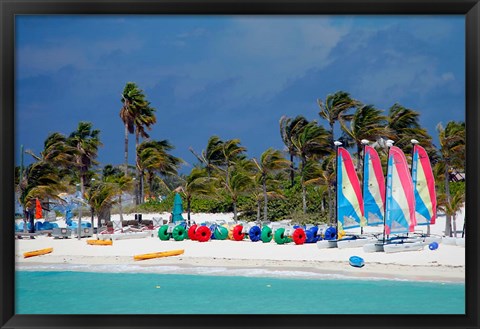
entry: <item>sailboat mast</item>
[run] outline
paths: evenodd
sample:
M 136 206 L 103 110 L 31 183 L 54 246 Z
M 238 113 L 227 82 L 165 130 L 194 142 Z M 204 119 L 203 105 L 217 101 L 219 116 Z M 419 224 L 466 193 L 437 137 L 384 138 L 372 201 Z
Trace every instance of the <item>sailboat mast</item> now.
M 387 139 L 386 144 L 388 148 L 387 161 L 387 168 L 386 181 L 385 196 L 384 215 L 383 237 L 383 243 L 385 244 L 386 227 L 387 211 L 387 207 L 388 201 L 387 197 L 388 193 L 388 184 L 389 174 L 391 174 L 389 168 L 390 168 L 389 164 L 390 158 L 390 149 L 393 145 L 394 142 L 392 140 L 388 140 Z
M 419 142 L 417 140 L 413 139 L 411 139 L 411 143 L 413 144 L 411 155 L 411 166 L 410 170 L 412 178 L 413 178 L 414 168 L 414 162 L 415 148 L 416 146 Z M 415 185 L 414 187 L 414 192 L 415 190 Z M 407 231 L 407 235 L 408 237 L 408 233 Z M 427 229 L 428 231 L 428 228 Z
M 335 167 L 336 173 L 335 190 L 335 208 L 334 212 L 336 229 L 336 238 L 338 239 L 339 234 L 338 229 L 338 199 L 339 195 L 338 186 L 338 147 L 342 145 L 342 143 L 338 141 L 334 141 L 335 153 Z
M 363 157 L 362 166 L 362 193 L 363 201 L 365 198 L 364 192 L 365 176 L 365 162 L 366 158 L 365 153 L 365 148 L 369 141 L 365 139 L 363 139 L 361 140 L 362 146 Z M 361 226 L 361 234 L 363 234 L 363 226 Z M 364 214 L 365 216 L 367 215 L 365 214 Z

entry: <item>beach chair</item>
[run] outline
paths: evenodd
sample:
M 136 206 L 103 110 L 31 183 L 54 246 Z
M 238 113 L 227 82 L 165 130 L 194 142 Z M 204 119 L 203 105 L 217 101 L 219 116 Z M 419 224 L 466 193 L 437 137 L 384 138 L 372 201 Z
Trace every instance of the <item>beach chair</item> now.
M 114 230 L 122 230 L 123 226 L 122 225 L 122 221 L 119 219 L 117 219 L 113 220 L 112 218 L 112 222 Z

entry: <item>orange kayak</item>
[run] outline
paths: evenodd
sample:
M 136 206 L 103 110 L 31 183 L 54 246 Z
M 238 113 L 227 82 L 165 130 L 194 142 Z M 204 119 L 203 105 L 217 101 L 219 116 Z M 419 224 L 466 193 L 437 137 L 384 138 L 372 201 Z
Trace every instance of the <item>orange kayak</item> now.
M 134 260 L 144 260 L 148 259 L 164 257 L 180 255 L 184 253 L 184 252 L 183 248 L 182 250 L 174 250 L 161 252 L 144 254 L 136 255 L 134 256 Z
M 26 252 L 22 255 L 24 255 L 24 258 L 32 257 L 46 254 L 51 253 L 53 250 L 53 248 L 45 248 L 47 249 L 43 249 L 27 252 Z
M 113 244 L 111 240 L 95 240 L 91 239 L 93 240 L 87 240 L 87 244 L 92 245 L 111 245 Z

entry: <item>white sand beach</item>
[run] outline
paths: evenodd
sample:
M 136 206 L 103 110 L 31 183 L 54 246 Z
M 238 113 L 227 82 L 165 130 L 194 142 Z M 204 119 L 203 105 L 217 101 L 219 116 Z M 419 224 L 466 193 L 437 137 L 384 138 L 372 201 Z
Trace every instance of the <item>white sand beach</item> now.
M 153 231 L 150 237 L 137 239 L 115 240 L 111 246 L 87 245 L 86 240 L 91 238 L 56 239 L 46 236 L 38 236 L 34 239 L 25 238 L 16 240 L 16 268 L 25 270 L 66 268 L 70 270 L 93 271 L 126 271 L 147 270 L 153 272 L 165 273 L 166 269 L 174 273 L 193 273 L 227 275 L 262 275 L 267 271 L 271 276 L 285 271 L 294 276 L 305 276 L 332 275 L 354 278 L 376 278 L 455 282 L 465 282 L 465 248 L 453 245 L 440 244 L 437 250 L 430 250 L 427 246 L 421 251 L 412 251 L 396 253 L 365 253 L 362 248 L 336 249 L 318 249 L 315 243 L 299 245 L 293 243 L 278 245 L 273 241 L 269 243 L 226 240 L 212 240 L 204 243 L 189 240 L 179 241 L 161 241 Z M 172 250 L 184 248 L 184 255 L 139 261 L 133 259 L 134 255 Z M 198 223 L 220 219 L 231 220 L 233 214 L 192 214 L 192 219 Z M 23 258 L 23 252 L 41 249 L 53 247 L 53 253 L 29 258 Z M 439 216 L 436 224 L 431 226 L 431 234 L 443 235 L 445 216 Z M 349 265 L 349 256 L 361 256 L 365 261 L 365 267 L 355 268 Z M 158 217 L 168 218 L 168 213 L 161 214 L 143 214 L 143 220 Z M 463 217 L 463 209 L 457 219 L 457 230 L 462 230 Z M 382 228 L 369 228 L 365 232 L 378 231 Z M 124 215 L 125 220 L 133 219 L 134 215 Z M 426 231 L 426 227 L 417 227 L 415 231 Z M 63 220 L 56 222 L 62 227 Z

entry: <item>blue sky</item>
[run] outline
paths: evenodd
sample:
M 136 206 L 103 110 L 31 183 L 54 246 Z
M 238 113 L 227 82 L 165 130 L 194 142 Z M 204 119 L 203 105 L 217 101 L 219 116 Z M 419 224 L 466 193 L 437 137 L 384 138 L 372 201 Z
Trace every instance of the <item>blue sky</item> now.
M 465 119 L 465 16 L 138 16 L 32 16 L 16 17 L 15 93 L 17 164 L 20 145 L 37 153 L 42 150 L 44 141 L 49 133 L 58 131 L 67 135 L 75 129 L 79 121 L 89 121 L 100 131 L 103 144 L 98 159 L 102 165 L 123 163 L 124 128 L 119 116 L 121 93 L 127 81 L 133 81 L 142 89 L 156 111 L 157 121 L 150 133 L 153 139 L 168 139 L 175 147 L 173 153 L 187 161 L 181 172 L 188 172 L 196 160 L 188 150 L 191 146 L 198 152 L 204 149 L 210 136 L 217 135 L 223 140 L 239 138 L 251 157 L 257 157 L 269 147 L 283 149 L 278 122 L 282 115 L 292 116 L 301 115 L 327 125 L 319 118 L 316 100 L 342 89 L 364 103 L 386 110 L 396 102 L 421 112 L 421 122 L 434 137 L 437 123 Z M 129 163 L 133 164 L 134 138 L 131 134 Z M 31 157 L 25 154 L 25 163 L 31 162 Z

